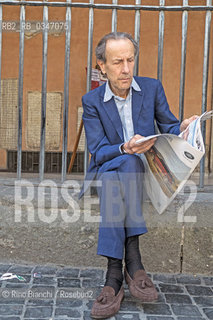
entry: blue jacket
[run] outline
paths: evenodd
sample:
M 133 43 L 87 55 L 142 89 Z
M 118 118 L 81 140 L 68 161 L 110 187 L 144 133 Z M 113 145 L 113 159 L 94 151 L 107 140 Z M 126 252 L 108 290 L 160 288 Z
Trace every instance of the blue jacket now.
M 91 155 L 91 159 L 87 175 L 86 176 L 85 181 L 94 179 L 97 172 L 103 163 L 121 155 L 119 147 L 124 141 L 122 125 L 116 105 L 113 98 L 110 101 L 104 102 L 105 84 L 100 87 L 91 91 L 83 96 L 82 100 L 83 108 L 83 119 L 85 130 L 88 148 Z M 161 133 L 170 133 L 178 135 L 180 132 L 180 123 L 171 112 L 161 83 L 159 80 L 142 77 L 134 77 L 136 81 L 141 89 L 141 91 L 136 91 L 132 88 L 132 112 L 134 131 L 135 134 L 139 134 L 143 136 L 147 136 L 155 134 L 155 126 L 154 121 L 155 119 Z M 89 184 L 81 190 L 80 198 L 86 190 Z

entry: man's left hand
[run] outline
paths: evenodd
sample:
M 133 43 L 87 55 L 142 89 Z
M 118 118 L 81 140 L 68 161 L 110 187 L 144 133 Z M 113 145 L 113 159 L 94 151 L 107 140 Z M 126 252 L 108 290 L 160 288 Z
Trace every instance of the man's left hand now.
M 185 130 L 191 122 L 198 118 L 200 116 L 196 115 L 193 115 L 193 116 L 187 119 L 183 120 L 180 126 L 180 130 L 181 132 Z

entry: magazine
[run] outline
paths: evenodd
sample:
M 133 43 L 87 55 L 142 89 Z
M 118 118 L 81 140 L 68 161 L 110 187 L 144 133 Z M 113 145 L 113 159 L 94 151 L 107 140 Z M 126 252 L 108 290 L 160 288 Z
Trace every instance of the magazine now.
M 165 210 L 181 189 L 205 153 L 205 148 L 201 131 L 201 122 L 213 117 L 213 110 L 204 113 L 189 124 L 189 125 L 179 136 L 172 134 L 158 134 L 142 138 L 136 141 L 137 144 L 150 139 L 156 137 L 157 139 L 153 147 L 142 155 L 141 156 L 145 166 L 145 185 L 147 193 L 151 200 L 153 205 L 160 215 Z

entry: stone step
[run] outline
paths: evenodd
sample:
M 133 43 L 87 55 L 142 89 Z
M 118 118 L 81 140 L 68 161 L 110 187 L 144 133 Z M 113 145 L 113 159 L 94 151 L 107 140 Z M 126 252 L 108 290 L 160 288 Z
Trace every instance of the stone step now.
M 6 179 L 0 182 L 0 255 L 2 260 L 23 263 L 50 263 L 62 265 L 104 267 L 106 262 L 104 258 L 96 255 L 96 248 L 98 236 L 99 214 L 98 198 L 94 195 L 90 197 L 85 197 L 79 201 L 77 197 L 77 186 L 82 184 L 82 179 L 76 180 L 74 184 L 68 181 L 69 187 L 54 180 L 49 181 L 50 188 L 41 188 L 41 184 L 36 179 L 26 180 L 21 180 L 21 191 L 20 184 L 16 180 Z M 164 213 L 159 215 L 153 207 L 148 199 L 144 202 L 143 209 L 149 232 L 139 238 L 143 262 L 149 272 L 194 273 L 211 275 L 213 271 L 213 213 L 213 186 L 206 186 L 203 192 L 190 192 L 180 193 Z

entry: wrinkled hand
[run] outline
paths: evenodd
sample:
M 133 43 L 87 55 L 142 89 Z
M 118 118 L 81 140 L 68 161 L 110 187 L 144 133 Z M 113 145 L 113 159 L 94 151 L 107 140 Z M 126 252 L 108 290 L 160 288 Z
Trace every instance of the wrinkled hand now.
M 156 140 L 156 138 L 153 138 L 149 140 L 139 143 L 141 144 L 136 144 L 135 142 L 140 139 L 144 137 L 143 136 L 136 134 L 127 142 L 123 145 L 123 149 L 129 154 L 139 153 L 144 153 L 150 149 L 154 144 Z
M 180 126 L 180 130 L 181 132 L 185 130 L 191 122 L 198 118 L 198 115 L 193 115 L 193 116 L 187 119 L 183 120 Z
M 182 138 L 187 141 L 189 133 L 189 128 L 187 128 L 183 133 L 183 134 Z

